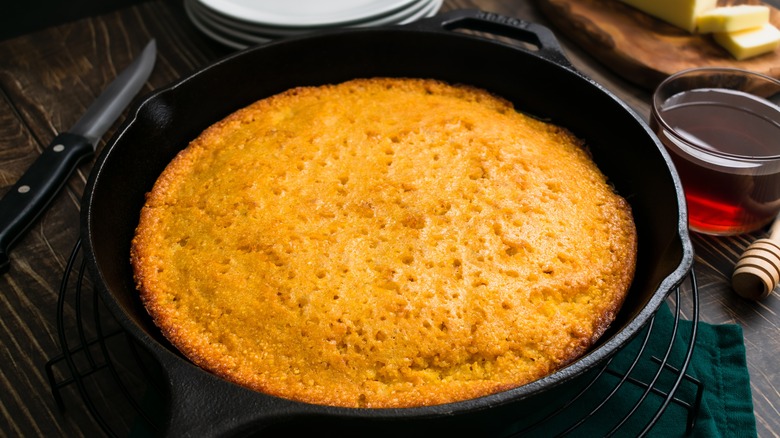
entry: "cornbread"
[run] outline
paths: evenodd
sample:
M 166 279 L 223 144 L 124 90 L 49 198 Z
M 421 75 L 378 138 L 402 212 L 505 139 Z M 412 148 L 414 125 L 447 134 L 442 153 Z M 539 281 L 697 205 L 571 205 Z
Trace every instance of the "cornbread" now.
M 228 380 L 268 394 L 316 404 L 374 408 L 423 406 L 464 400 L 512 388 L 546 376 L 585 353 L 612 322 L 628 290 L 635 269 L 636 233 L 628 203 L 614 192 L 579 140 L 565 129 L 516 112 L 511 103 L 480 89 L 423 79 L 372 78 L 316 87 L 296 88 L 256 102 L 208 128 L 169 164 L 147 197 L 132 244 L 131 259 L 143 303 L 163 334 L 194 363 Z

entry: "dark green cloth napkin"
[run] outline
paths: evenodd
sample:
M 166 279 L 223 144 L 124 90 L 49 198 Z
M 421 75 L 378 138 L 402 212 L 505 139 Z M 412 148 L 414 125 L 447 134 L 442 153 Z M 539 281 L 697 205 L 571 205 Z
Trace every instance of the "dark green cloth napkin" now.
M 566 414 L 530 431 L 521 427 L 515 430 L 516 436 L 556 436 L 564 433 L 573 436 L 635 436 L 645 430 L 663 404 L 664 396 L 654 393 L 646 394 L 644 383 L 650 383 L 662 393 L 669 393 L 680 373 L 667 368 L 662 369 L 657 360 L 667 357 L 671 367 L 681 367 L 685 360 L 694 322 L 680 319 L 676 332 L 674 328 L 675 318 L 665 303 L 659 310 L 652 323 L 615 356 L 608 367 L 609 371 L 598 376 L 595 384 L 567 408 Z M 737 325 L 715 325 L 699 322 L 693 351 L 686 374 L 674 393 L 679 402 L 669 402 L 647 434 L 652 437 L 753 437 L 757 435 L 742 329 Z M 574 398 L 579 390 L 576 380 L 570 393 L 557 394 L 557 400 Z M 566 424 L 565 418 L 579 419 L 584 417 L 589 418 L 580 425 Z M 581 377 L 584 386 L 594 378 L 592 372 Z M 625 375 L 640 383 L 620 382 Z M 693 430 L 687 431 L 688 420 L 695 420 Z M 701 396 L 699 408 L 695 408 L 698 392 Z M 594 406 L 605 405 L 593 413 Z M 622 419 L 627 417 L 625 424 L 620 424 Z M 631 411 L 638 405 L 637 412 Z
M 692 436 L 713 438 L 718 437 L 753 437 L 757 435 L 742 328 L 738 325 L 715 325 L 699 322 L 693 354 L 687 374 L 701 382 L 703 388 L 701 405 L 698 411 Z M 653 436 L 671 436 L 680 435 L 680 424 L 685 424 L 685 411 L 672 405 L 665 412 L 652 432 Z M 654 322 L 654 331 L 658 330 L 660 337 L 667 339 L 671 335 L 674 319 L 668 307 L 664 306 L 658 313 Z M 675 348 L 672 352 L 673 360 L 681 360 L 684 356 L 683 346 L 687 346 L 693 322 L 681 320 L 677 335 L 679 348 Z M 663 345 L 652 346 L 652 348 L 663 347 Z

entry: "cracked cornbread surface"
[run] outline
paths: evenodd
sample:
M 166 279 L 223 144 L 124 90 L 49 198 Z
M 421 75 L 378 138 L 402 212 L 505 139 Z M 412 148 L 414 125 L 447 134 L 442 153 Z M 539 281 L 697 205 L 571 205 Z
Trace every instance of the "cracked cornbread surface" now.
M 194 363 L 230 381 L 273 395 L 316 404 L 376 408 L 421 406 L 458 401 L 494 393 L 539 379 L 582 355 L 612 322 L 630 286 L 636 259 L 636 233 L 627 201 L 615 194 L 578 139 L 563 129 L 516 112 L 510 103 L 474 87 L 450 85 L 436 80 L 375 78 L 317 87 L 298 88 L 258 101 L 208 128 L 171 162 L 148 195 L 132 245 L 131 260 L 143 303 L 165 336 Z

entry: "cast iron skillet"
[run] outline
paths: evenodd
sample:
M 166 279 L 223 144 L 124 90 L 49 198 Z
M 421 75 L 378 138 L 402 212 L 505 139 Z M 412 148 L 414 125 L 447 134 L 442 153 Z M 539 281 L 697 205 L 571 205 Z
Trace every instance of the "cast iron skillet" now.
M 165 370 L 170 399 L 167 435 L 217 436 L 315 426 L 318 431 L 365 432 L 372 434 L 424 434 L 473 429 L 483 437 L 557 392 L 569 382 L 612 356 L 648 322 L 671 290 L 683 280 L 692 265 L 693 255 L 681 187 L 670 160 L 643 120 L 619 99 L 572 67 L 551 32 L 543 26 L 476 10 L 460 10 L 405 26 L 334 30 L 276 42 L 234 54 L 146 98 L 135 109 L 102 152 L 88 180 L 82 207 L 82 231 L 88 264 L 102 298 L 124 328 L 153 354 Z M 589 354 L 550 376 L 524 386 L 485 397 L 444 405 L 399 409 L 365 409 L 318 406 L 273 397 L 233 385 L 189 363 L 161 335 L 141 305 L 134 287 L 128 249 L 145 195 L 169 161 L 206 127 L 253 101 L 298 86 L 335 83 L 354 78 L 377 76 L 434 78 L 481 87 L 513 101 L 520 110 L 569 128 L 586 141 L 599 167 L 632 206 L 639 237 L 638 266 L 630 294 L 613 325 Z M 463 29 L 507 38 L 489 39 Z

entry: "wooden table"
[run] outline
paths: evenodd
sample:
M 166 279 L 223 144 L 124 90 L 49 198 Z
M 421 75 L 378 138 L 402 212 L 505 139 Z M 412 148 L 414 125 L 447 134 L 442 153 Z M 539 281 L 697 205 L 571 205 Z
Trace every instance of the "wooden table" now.
M 148 92 L 165 85 L 232 51 L 202 35 L 188 20 L 180 1 L 150 0 L 113 12 L 51 27 L 0 42 L 0 194 L 6 192 L 55 134 L 70 127 L 107 83 L 134 57 L 150 38 L 157 38 L 159 52 L 157 65 L 143 92 Z M 74 385 L 66 386 L 61 393 L 67 408 L 64 412 L 57 407 L 45 371 L 45 363 L 60 352 L 56 320 L 59 289 L 69 254 L 79 236 L 79 203 L 92 162 L 82 165 L 47 211 L 13 249 L 11 270 L 0 278 L 0 358 L 2 373 L 0 380 L 0 434 L 15 436 L 95 436 L 103 430 L 80 402 Z M 744 331 L 759 436 L 777 436 L 780 429 L 780 375 L 777 364 L 780 350 L 780 295 L 776 293 L 760 303 L 743 300 L 730 290 L 729 278 L 733 265 L 745 247 L 762 232 L 731 238 L 694 236 L 702 322 L 740 324 Z M 613 91 L 646 118 L 649 113 L 649 93 L 621 79 L 561 36 L 564 49 L 576 67 Z M 446 0 L 443 10 L 474 7 L 545 24 L 546 20 L 531 2 L 500 0 Z M 109 405 L 116 394 L 97 392 L 97 402 Z M 62 310 L 66 317 L 73 317 L 75 310 L 66 304 Z M 112 136 L 110 131 L 99 146 Z

